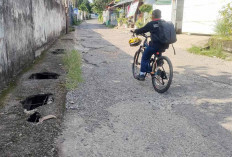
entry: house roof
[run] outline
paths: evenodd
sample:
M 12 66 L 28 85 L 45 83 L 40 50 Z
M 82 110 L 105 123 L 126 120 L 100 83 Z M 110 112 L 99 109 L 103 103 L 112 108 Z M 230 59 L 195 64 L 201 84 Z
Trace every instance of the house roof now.
M 114 7 L 122 5 L 128 3 L 132 2 L 134 0 L 124 0 L 122 1 L 121 1 L 115 5 L 114 6 Z

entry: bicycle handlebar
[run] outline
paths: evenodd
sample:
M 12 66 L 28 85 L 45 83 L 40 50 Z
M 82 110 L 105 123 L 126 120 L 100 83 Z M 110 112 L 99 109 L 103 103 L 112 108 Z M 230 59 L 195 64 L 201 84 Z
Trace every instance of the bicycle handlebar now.
M 137 35 L 140 35 L 146 38 L 149 38 L 151 36 L 148 36 L 144 33 L 140 34 Z M 129 32 L 133 33 L 133 36 L 136 36 L 134 34 L 136 33 L 132 30 Z

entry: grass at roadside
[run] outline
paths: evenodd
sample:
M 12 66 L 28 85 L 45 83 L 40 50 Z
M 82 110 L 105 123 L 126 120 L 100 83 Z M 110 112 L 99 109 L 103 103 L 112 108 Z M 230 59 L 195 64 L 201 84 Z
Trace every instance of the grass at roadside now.
M 81 71 L 82 60 L 81 56 L 76 49 L 71 51 L 66 53 L 66 54 L 63 60 L 64 62 L 65 67 L 67 71 L 66 88 L 70 90 L 75 88 L 77 87 L 79 83 L 83 81 L 82 76 L 82 69 Z
M 221 50 L 223 49 L 217 48 L 219 49 L 214 48 L 204 49 L 200 47 L 196 46 L 193 46 L 187 50 L 191 53 L 192 53 L 200 55 L 203 55 L 211 57 L 217 57 L 222 59 L 226 59 L 227 58 L 227 54 L 226 53 Z
M 117 26 L 113 25 L 106 25 L 106 27 L 111 28 L 115 28 Z
M 74 20 L 73 23 L 73 25 L 69 26 L 69 32 L 71 32 L 75 31 L 75 26 L 79 26 L 82 22 L 81 20 Z
M 83 22 L 80 20 L 74 20 L 73 25 L 78 26 Z

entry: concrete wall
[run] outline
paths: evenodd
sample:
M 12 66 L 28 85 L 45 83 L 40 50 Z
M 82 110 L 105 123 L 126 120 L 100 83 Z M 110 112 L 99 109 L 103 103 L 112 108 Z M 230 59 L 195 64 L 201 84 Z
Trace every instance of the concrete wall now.
M 0 0 L 0 90 L 9 82 L 11 78 L 19 73 L 23 68 L 31 63 L 35 58 L 35 51 L 47 43 L 53 40 L 58 37 L 65 28 L 66 21 L 65 20 L 65 10 L 62 4 L 61 0 L 9 0 Z
M 214 30 L 217 18 L 218 18 L 219 14 L 219 10 L 221 10 L 224 5 L 230 2 L 231 4 L 232 2 L 232 0 L 185 0 L 184 8 L 183 27 L 183 32 L 195 33 L 204 34 L 213 34 L 215 33 Z
M 166 20 L 167 21 L 171 21 L 172 17 L 171 14 L 172 16 L 172 5 L 157 5 L 153 4 L 153 10 L 158 9 L 162 11 L 162 19 Z
M 160 9 L 162 13 L 162 19 L 166 20 L 167 21 L 172 21 L 175 26 L 177 33 L 181 33 L 182 29 L 183 12 L 184 6 L 184 0 L 173 0 L 169 2 L 171 3 L 169 4 L 153 4 L 153 10 L 156 9 Z

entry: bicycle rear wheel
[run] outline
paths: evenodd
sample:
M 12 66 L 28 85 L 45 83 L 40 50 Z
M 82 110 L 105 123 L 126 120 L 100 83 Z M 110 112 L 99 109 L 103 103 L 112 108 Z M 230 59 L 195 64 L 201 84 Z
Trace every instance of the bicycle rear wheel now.
M 173 67 L 171 62 L 169 58 L 165 56 L 162 56 L 157 59 L 155 64 L 153 66 L 154 75 L 152 77 L 152 83 L 155 90 L 156 91 L 159 93 L 163 93 L 167 91 L 169 88 L 172 82 L 173 76 Z
M 134 58 L 132 65 L 132 70 L 133 76 L 136 80 L 136 76 L 139 75 L 141 66 L 141 59 L 144 51 L 140 49 L 135 53 Z

